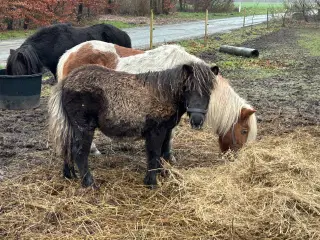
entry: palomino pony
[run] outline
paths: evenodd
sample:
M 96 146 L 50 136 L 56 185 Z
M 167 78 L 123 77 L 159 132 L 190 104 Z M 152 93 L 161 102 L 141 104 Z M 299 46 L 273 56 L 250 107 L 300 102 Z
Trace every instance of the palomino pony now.
M 99 41 L 88 41 L 77 46 L 67 51 L 60 59 L 58 65 L 58 82 L 67 76 L 69 72 L 78 67 L 87 64 L 98 64 L 120 71 L 136 74 L 151 71 L 157 71 L 172 68 L 178 65 L 190 62 L 207 64 L 204 61 L 191 54 L 187 53 L 183 47 L 176 45 L 164 45 L 148 51 L 144 52 L 140 50 L 124 48 L 110 43 L 106 43 Z M 212 113 L 210 118 L 214 121 L 208 121 L 209 126 L 213 129 L 214 133 L 218 134 L 220 149 L 224 152 L 229 149 L 234 150 L 240 149 L 245 143 L 255 140 L 257 133 L 257 125 L 255 111 L 248 103 L 237 94 L 226 80 L 219 76 L 216 82 L 217 85 L 214 91 L 216 97 L 212 97 L 209 106 L 209 111 Z M 100 154 L 93 142 L 92 147 L 92 152 L 96 154 Z M 172 158 L 171 164 L 176 162 L 170 151 L 166 154 Z M 216 75 L 220 69 L 212 67 Z
M 88 157 L 95 129 L 99 128 L 107 137 L 141 137 L 145 138 L 148 163 L 147 172 L 143 182 L 152 188 L 157 185 L 156 175 L 162 167 L 161 157 L 165 158 L 164 153 L 168 151 L 171 133 L 172 129 L 178 124 L 183 114 L 187 112 L 189 116 L 192 128 L 199 129 L 204 123 L 216 76 L 212 72 L 208 65 L 201 63 L 191 63 L 177 66 L 173 68 L 157 72 L 150 72 L 135 75 L 116 71 L 97 65 L 85 65 L 74 70 L 66 77 L 65 81 L 61 81 L 55 86 L 49 101 L 49 127 L 56 153 L 62 156 L 65 161 L 63 171 L 65 177 L 70 178 L 75 177 L 73 162 L 77 163 L 83 187 L 94 186 L 94 181 L 88 166 Z M 143 101 L 144 108 L 140 108 Z
M 22 45 L 16 50 L 11 50 L 7 62 L 6 70 L 8 75 L 26 75 L 40 73 L 44 67 L 48 68 L 56 77 L 56 70 L 59 59 L 65 51 L 83 42 L 94 39 L 117 44 L 131 49 L 131 40 L 127 33 L 109 24 L 99 24 L 88 27 L 74 27 L 69 24 L 57 24 L 42 28 L 26 39 Z

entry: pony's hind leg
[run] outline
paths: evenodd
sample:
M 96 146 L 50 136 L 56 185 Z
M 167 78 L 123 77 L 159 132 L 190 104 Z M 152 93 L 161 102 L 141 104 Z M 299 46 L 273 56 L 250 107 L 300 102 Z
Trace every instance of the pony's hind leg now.
M 161 153 L 163 158 L 171 164 L 173 165 L 177 163 L 176 159 L 172 153 L 172 134 L 174 130 L 172 129 L 168 129 L 166 133 L 166 135 L 162 146 Z
M 92 141 L 94 133 L 94 131 L 82 131 L 78 129 L 74 129 L 74 137 L 73 141 L 72 152 L 73 158 L 78 167 L 81 180 L 82 186 L 87 187 L 91 186 L 95 187 L 94 180 L 92 175 L 89 169 L 88 162 L 88 157 L 90 152 L 90 148 Z
M 67 179 L 77 178 L 77 176 L 75 172 L 74 166 L 69 164 L 69 163 L 65 161 L 64 164 L 63 169 L 63 173 L 64 177 L 69 178 Z

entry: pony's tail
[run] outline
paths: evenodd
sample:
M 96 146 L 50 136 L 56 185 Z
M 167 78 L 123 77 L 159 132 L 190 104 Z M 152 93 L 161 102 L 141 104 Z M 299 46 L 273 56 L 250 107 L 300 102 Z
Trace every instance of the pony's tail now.
M 65 163 L 71 165 L 73 164 L 72 157 L 72 144 L 73 132 L 72 127 L 70 123 L 62 102 L 62 92 L 64 83 L 60 81 L 57 85 L 52 88 L 52 92 L 48 103 L 49 113 L 49 135 L 53 143 L 53 149 L 56 154 L 64 159 Z

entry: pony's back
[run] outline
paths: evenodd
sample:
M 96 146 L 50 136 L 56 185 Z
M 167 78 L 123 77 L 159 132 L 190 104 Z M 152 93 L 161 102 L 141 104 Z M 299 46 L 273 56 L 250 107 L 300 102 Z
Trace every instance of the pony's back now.
M 124 71 L 130 73 L 141 73 L 151 71 L 161 71 L 167 69 L 176 67 L 177 65 L 189 63 L 193 62 L 194 63 L 202 63 L 207 64 L 203 60 L 193 55 L 188 53 L 184 48 L 178 45 L 163 45 L 151 50 L 146 51 L 145 53 L 127 57 L 121 58 L 117 66 L 116 71 Z
M 88 27 L 74 27 L 69 24 L 57 24 L 41 28 L 35 33 L 26 39 L 24 43 L 15 51 L 19 52 L 20 59 L 14 57 L 8 59 L 9 64 L 16 64 L 19 59 L 21 67 L 27 61 L 31 64 L 31 59 L 28 59 L 28 56 L 25 51 L 25 46 L 30 45 L 44 67 L 48 68 L 56 76 L 56 70 L 59 59 L 65 52 L 67 50 L 81 43 L 91 40 L 98 40 L 117 44 L 126 47 L 131 47 L 131 40 L 127 33 L 109 24 L 99 24 Z M 28 66 L 25 66 L 26 69 Z
M 119 29 L 109 24 L 97 24 L 92 26 L 92 27 L 88 29 L 90 35 L 92 35 L 92 39 L 100 40 L 106 42 L 113 43 L 127 48 L 131 48 L 132 47 L 131 40 L 129 36 L 126 32 Z
M 89 64 L 96 64 L 104 66 L 113 69 L 115 68 L 119 60 L 119 56 L 118 55 L 114 44 L 100 41 L 96 40 L 92 40 L 77 45 L 74 47 L 68 50 L 63 54 L 59 60 L 57 68 L 57 80 L 60 81 L 64 78 L 73 70 L 84 65 Z

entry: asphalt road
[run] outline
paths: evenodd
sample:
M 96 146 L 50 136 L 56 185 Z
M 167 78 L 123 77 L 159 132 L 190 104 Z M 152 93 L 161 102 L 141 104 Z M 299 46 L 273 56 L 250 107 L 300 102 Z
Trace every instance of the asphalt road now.
M 176 24 L 164 25 L 154 25 L 153 41 L 154 45 L 160 44 L 168 42 L 186 39 L 198 38 L 204 36 L 204 32 L 205 26 L 204 21 L 197 21 L 193 22 L 188 22 Z M 223 19 L 209 20 L 208 25 L 208 34 L 220 33 L 229 31 L 235 29 L 241 28 L 243 25 L 243 17 L 232 17 Z M 143 49 L 149 47 L 149 35 L 150 33 L 149 26 L 144 27 L 138 27 L 134 28 L 124 29 L 129 35 L 131 38 L 133 47 Z M 10 40 L 6 40 L 0 41 L 0 65 L 5 65 L 10 49 L 16 49 L 23 43 L 25 39 L 12 39 Z M 246 25 L 257 24 L 267 21 L 266 15 L 255 15 L 252 23 L 252 16 L 246 17 Z

